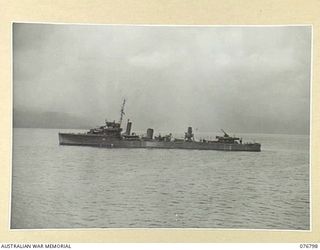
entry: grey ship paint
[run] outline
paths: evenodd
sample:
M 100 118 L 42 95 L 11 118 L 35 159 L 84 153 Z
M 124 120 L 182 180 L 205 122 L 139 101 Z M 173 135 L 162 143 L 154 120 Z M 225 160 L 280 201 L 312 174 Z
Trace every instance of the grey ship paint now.
M 92 129 L 85 133 L 59 133 L 59 144 L 62 145 L 89 146 L 112 148 L 148 148 L 171 149 L 182 149 L 205 150 L 239 151 L 252 151 L 257 152 L 261 151 L 261 143 L 243 143 L 241 138 L 229 136 L 224 130 L 224 136 L 216 136 L 216 140 L 204 140 L 196 141 L 191 127 L 189 127 L 183 139 L 172 138 L 172 133 L 164 136 L 159 135 L 154 137 L 153 134 L 154 130 L 148 127 L 146 136 L 141 136 L 131 133 L 132 122 L 128 120 L 126 130 L 123 134 L 121 128 L 124 112 L 125 101 L 124 99 L 121 109 L 119 122 L 110 122 L 106 121 L 105 125 Z

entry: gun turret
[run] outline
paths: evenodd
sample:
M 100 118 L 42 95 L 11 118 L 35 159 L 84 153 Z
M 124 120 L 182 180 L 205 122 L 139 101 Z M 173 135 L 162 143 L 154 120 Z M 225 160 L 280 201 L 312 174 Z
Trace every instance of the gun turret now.
M 224 137 L 231 137 L 222 129 L 220 130 L 224 133 Z

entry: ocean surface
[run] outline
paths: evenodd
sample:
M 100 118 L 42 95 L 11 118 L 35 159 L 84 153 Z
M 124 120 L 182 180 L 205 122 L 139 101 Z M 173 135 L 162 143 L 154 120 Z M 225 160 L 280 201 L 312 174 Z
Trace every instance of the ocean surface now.
M 13 142 L 12 188 L 11 207 L 11 229 L 87 228 L 204 228 L 310 230 L 309 169 L 309 137 L 304 135 L 242 134 L 243 141 L 256 141 L 262 144 L 262 152 L 231 152 L 188 150 L 142 149 L 111 149 L 70 146 L 58 146 L 58 129 L 21 129 L 15 128 Z

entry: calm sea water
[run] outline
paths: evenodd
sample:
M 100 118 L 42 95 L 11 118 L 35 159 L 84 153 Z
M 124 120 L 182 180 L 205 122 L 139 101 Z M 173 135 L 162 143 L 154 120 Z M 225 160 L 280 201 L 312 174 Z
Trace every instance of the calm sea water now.
M 262 143 L 262 152 L 233 152 L 153 149 L 107 149 L 58 145 L 58 130 L 50 129 L 14 129 L 13 155 L 11 220 L 11 228 L 20 229 L 64 228 L 216 228 L 249 229 L 309 229 L 309 137 L 298 135 L 281 135 L 259 134 L 242 135 L 245 141 L 249 139 Z

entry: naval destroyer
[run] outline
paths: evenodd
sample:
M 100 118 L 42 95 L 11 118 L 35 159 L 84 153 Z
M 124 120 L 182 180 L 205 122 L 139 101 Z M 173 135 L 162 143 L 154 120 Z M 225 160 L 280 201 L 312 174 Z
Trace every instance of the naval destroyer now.
M 211 150 L 232 151 L 250 151 L 257 152 L 261 151 L 261 143 L 244 143 L 241 138 L 228 135 L 223 129 L 222 132 L 225 133 L 221 136 L 216 136 L 214 140 L 208 140 L 204 139 L 198 140 L 195 139 L 192 127 L 188 127 L 183 138 L 173 138 L 172 134 L 154 136 L 154 131 L 152 128 L 148 128 L 145 135 L 139 135 L 131 132 L 132 127 L 132 123 L 128 118 L 126 129 L 123 133 L 121 126 L 124 113 L 124 109 L 126 100 L 124 100 L 121 107 L 120 117 L 119 122 L 113 121 L 105 121 L 105 125 L 95 128 L 93 128 L 84 133 L 59 133 L 59 144 L 62 145 L 87 146 L 110 148 L 148 148 L 171 149 Z

